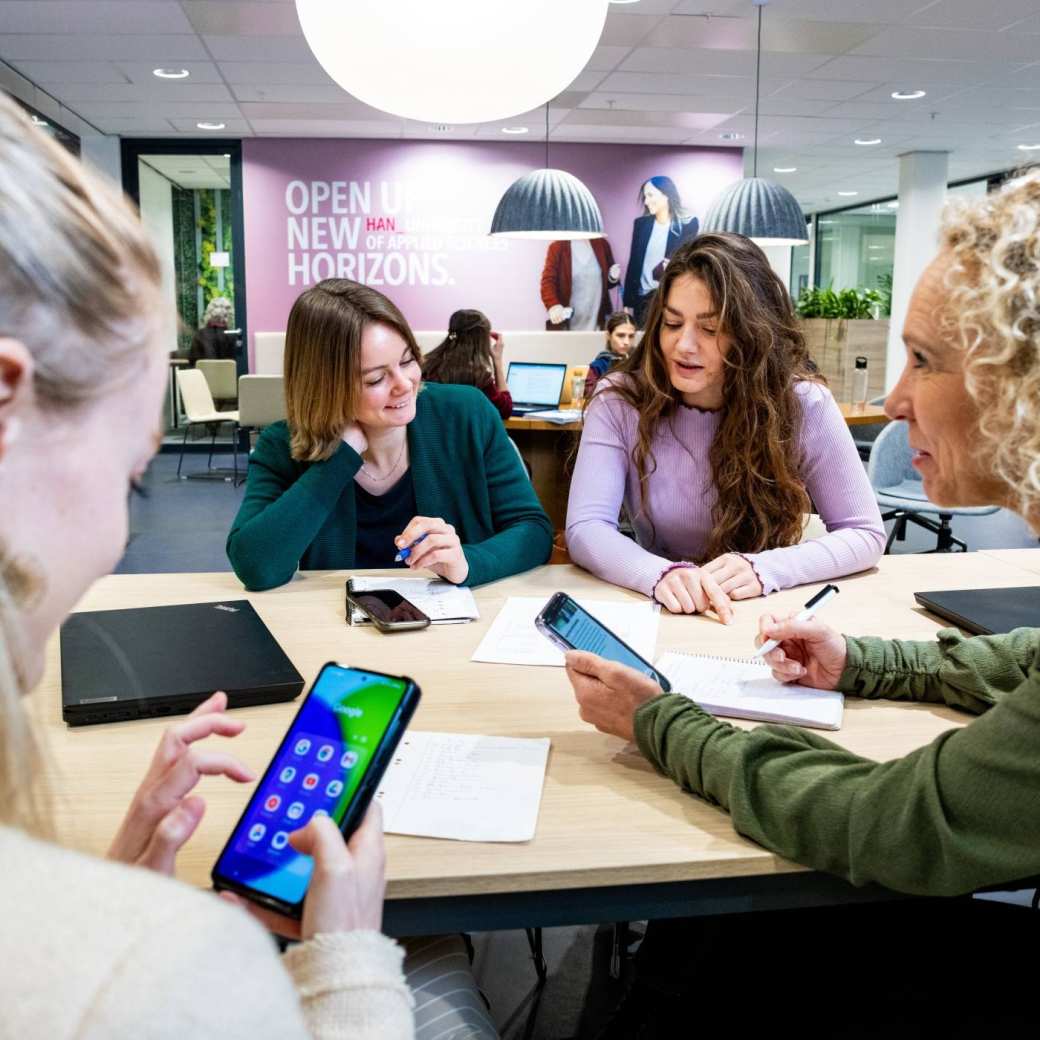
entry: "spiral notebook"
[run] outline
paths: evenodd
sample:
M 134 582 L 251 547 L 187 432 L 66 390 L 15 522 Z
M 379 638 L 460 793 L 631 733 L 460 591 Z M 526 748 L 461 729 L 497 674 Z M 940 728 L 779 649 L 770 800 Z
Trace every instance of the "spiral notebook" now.
M 670 681 L 675 692 L 683 694 L 714 715 L 832 730 L 840 729 L 843 717 L 843 694 L 832 691 L 823 691 L 794 684 L 783 684 L 774 679 L 768 666 L 754 658 L 725 658 L 669 652 L 658 657 L 656 666 Z

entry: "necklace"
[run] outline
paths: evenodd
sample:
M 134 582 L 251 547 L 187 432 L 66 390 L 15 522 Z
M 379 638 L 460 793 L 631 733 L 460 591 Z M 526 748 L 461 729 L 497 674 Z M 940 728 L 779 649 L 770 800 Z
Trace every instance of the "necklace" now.
M 368 478 L 375 483 L 384 483 L 395 475 L 400 464 L 407 446 L 407 437 L 404 437 L 402 444 L 401 451 L 392 466 L 387 472 L 385 476 L 380 477 L 375 475 L 363 464 L 359 471 L 365 474 Z

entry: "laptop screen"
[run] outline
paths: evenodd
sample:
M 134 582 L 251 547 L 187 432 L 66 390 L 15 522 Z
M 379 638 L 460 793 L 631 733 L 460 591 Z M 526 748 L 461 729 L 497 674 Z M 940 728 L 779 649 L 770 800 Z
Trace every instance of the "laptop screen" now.
M 537 404 L 544 405 L 548 408 L 554 408 L 558 405 L 567 369 L 566 364 L 513 362 L 508 366 L 507 379 L 508 390 L 516 404 Z

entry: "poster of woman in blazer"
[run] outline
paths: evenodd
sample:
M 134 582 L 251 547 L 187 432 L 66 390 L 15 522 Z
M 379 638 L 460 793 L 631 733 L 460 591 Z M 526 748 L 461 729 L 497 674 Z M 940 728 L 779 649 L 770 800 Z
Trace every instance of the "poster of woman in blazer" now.
M 623 291 L 623 305 L 632 311 L 638 326 L 642 327 L 649 304 L 656 289 L 666 261 L 680 244 L 696 236 L 700 227 L 697 218 L 686 214 L 677 187 L 670 177 L 661 175 L 650 177 L 640 188 L 638 199 L 643 204 L 644 214 L 634 219 L 631 245 Z

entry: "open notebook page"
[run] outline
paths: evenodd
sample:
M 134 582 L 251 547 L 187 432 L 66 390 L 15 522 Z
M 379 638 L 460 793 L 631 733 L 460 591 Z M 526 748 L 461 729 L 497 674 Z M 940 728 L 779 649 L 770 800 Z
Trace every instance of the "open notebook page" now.
M 839 730 L 843 717 L 843 695 L 837 692 L 817 690 L 795 684 L 782 684 L 774 679 L 768 666 L 754 659 L 721 658 L 671 652 L 661 655 L 655 665 L 670 681 L 675 692 L 686 695 L 711 714 L 752 720 L 792 724 L 831 730 Z
M 409 577 L 405 578 L 375 577 L 364 576 L 350 578 L 350 588 L 359 592 L 381 589 L 393 589 L 426 614 L 434 624 L 461 623 L 479 618 L 479 611 L 471 589 L 455 585 L 438 578 Z M 370 619 L 362 612 L 351 606 L 350 615 L 350 625 L 371 624 Z

